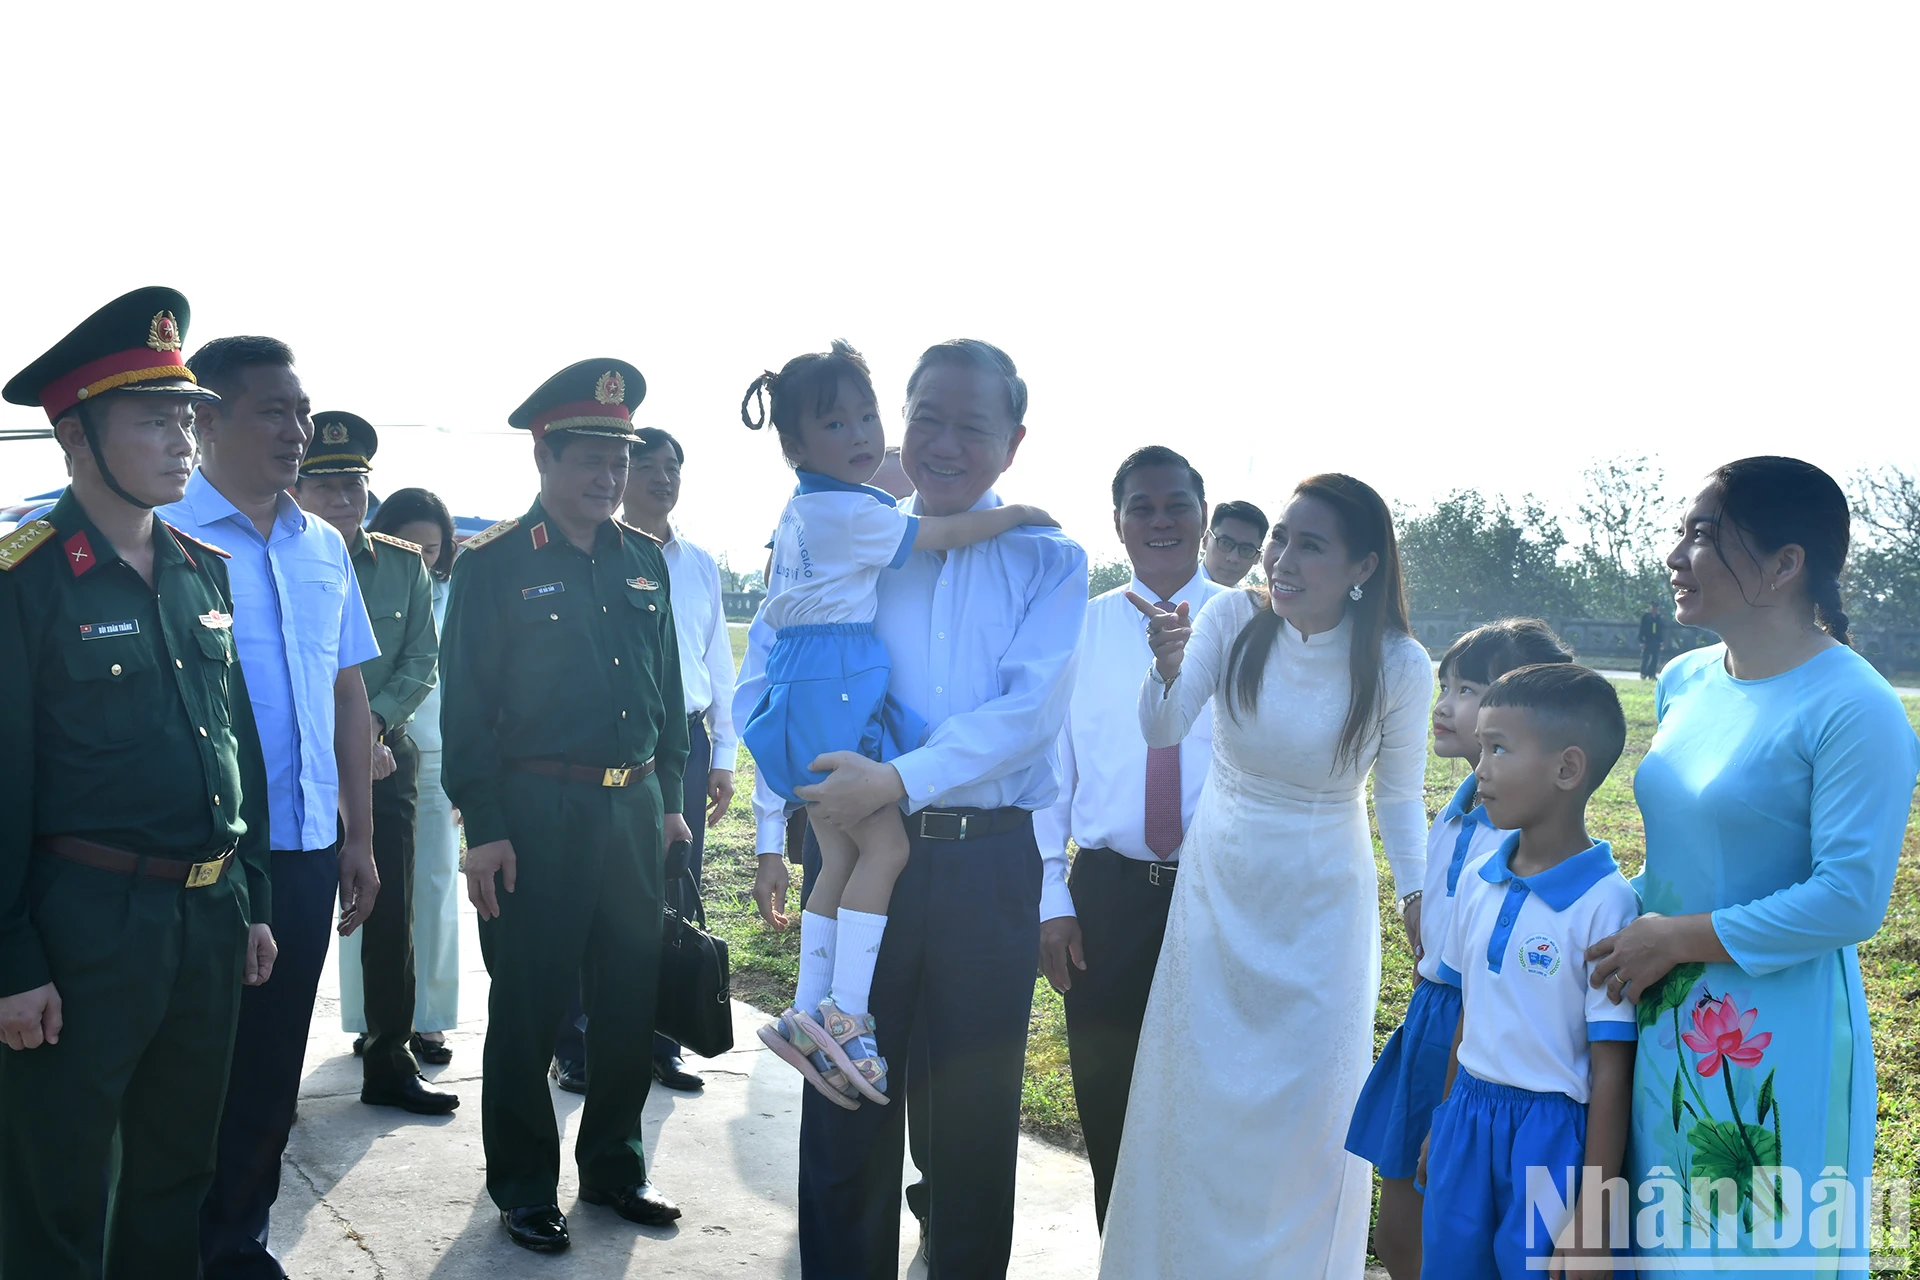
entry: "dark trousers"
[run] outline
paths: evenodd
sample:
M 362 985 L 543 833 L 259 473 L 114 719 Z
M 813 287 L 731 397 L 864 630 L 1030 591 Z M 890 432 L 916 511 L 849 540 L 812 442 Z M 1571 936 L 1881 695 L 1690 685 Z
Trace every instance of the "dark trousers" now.
M 712 746 L 701 715 L 689 717 L 690 752 L 685 769 L 683 792 L 683 815 L 693 836 L 688 864 L 697 891 L 702 882 L 704 840 L 706 829 L 707 778 L 711 768 Z M 578 1075 L 586 1070 L 586 1020 L 578 989 L 562 1021 L 554 1056 Z M 669 881 L 664 888 L 665 902 L 691 920 L 697 903 L 685 899 L 684 881 Z M 656 1058 L 679 1056 L 683 1050 L 679 1042 L 656 1031 L 653 1051 Z
M 909 1047 L 905 1072 L 889 1061 L 890 1088 L 896 1093 L 904 1086 L 907 1111 L 907 1142 L 910 1158 L 921 1177 L 905 1189 L 907 1207 L 917 1219 L 926 1220 L 929 1212 L 930 1190 L 928 1178 L 930 1163 L 928 1136 L 931 1124 L 927 1039 L 924 1015 L 917 1015 Z M 818 844 L 803 810 L 796 815 L 801 832 L 800 859 L 802 874 L 800 906 L 804 910 L 814 882 L 821 868 L 821 856 Z
M 52 1280 L 197 1275 L 199 1205 L 214 1174 L 215 1143 L 240 997 L 247 926 L 232 881 L 243 873 L 236 864 L 221 881 L 201 889 L 121 875 L 41 856 L 26 869 L 30 911 L 62 1002 L 64 1024 L 59 1041 L 20 1052 L 0 1048 L 0 1276 Z
M 1073 1088 L 1094 1181 L 1096 1215 L 1102 1229 L 1112 1188 L 1135 1061 L 1144 1015 L 1165 931 L 1175 878 L 1172 864 L 1145 864 L 1104 848 L 1080 849 L 1075 858 L 1069 884 L 1082 934 L 1086 970 L 1072 972 L 1072 985 L 1064 1000 Z
M 517 861 L 516 891 L 499 895 L 500 916 L 480 922 L 479 940 L 491 981 L 483 1065 L 482 1118 L 488 1192 L 501 1209 L 557 1204 L 560 1145 L 546 1074 L 562 1013 L 574 992 L 584 987 L 592 1066 L 575 1152 L 581 1188 L 607 1193 L 646 1180 L 640 1121 L 652 1078 L 650 1067 L 662 918 L 661 800 L 655 776 L 622 788 L 509 771 L 499 786 L 500 802 Z
M 413 1029 L 415 978 L 412 939 L 411 885 L 415 852 L 419 751 L 403 729 L 391 731 L 385 740 L 394 757 L 395 770 L 372 786 L 372 845 L 380 887 L 373 911 L 362 927 L 362 960 L 366 1040 L 363 1057 L 363 1079 L 369 1084 L 399 1084 L 418 1075 L 418 1066 L 408 1046 Z
M 1030 827 L 962 842 L 924 840 L 909 819 L 910 857 L 895 887 L 870 995 L 880 1051 L 890 1061 L 908 1060 L 915 1026 L 924 1025 L 927 1053 L 924 1075 L 929 1090 L 928 1165 L 931 1275 L 980 1280 L 1005 1274 L 1011 1247 L 1024 1055 L 1037 961 L 1041 858 Z M 897 1276 L 901 1168 L 905 1121 L 903 1108 L 866 1106 L 849 1113 L 810 1089 L 803 1092 L 799 1187 L 799 1233 L 803 1271 L 812 1280 L 857 1280 Z
M 272 854 L 273 932 L 279 952 L 268 983 L 243 989 L 236 1039 L 220 1129 L 216 1174 L 201 1209 L 201 1252 L 207 1280 L 280 1280 L 286 1274 L 268 1250 L 269 1216 L 279 1190 L 282 1158 L 294 1117 L 315 996 L 331 938 L 339 884 L 338 845 L 319 851 L 277 851 Z
M 1641 678 L 1652 678 L 1658 671 L 1660 651 L 1660 645 L 1656 643 L 1643 643 L 1640 673 Z

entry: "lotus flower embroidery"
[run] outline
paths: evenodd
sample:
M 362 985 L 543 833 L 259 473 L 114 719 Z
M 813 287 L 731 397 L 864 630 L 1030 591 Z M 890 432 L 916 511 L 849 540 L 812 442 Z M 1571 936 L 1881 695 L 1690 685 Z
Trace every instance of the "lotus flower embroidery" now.
M 1688 1047 L 1702 1056 L 1695 1067 L 1701 1077 L 1710 1077 L 1719 1072 L 1724 1059 L 1742 1067 L 1753 1068 L 1760 1063 L 1764 1050 L 1771 1044 L 1772 1032 L 1751 1035 L 1758 1009 L 1740 1010 L 1731 993 L 1716 1001 L 1709 998 L 1701 1001 L 1693 1011 L 1693 1029 L 1682 1033 L 1682 1038 Z

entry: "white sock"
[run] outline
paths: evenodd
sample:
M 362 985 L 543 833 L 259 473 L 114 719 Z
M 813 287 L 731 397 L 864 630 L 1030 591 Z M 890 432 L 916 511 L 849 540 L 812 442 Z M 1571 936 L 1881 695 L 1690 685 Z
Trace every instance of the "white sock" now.
M 838 945 L 834 965 L 831 993 L 837 1008 L 855 1018 L 869 1012 L 870 991 L 878 953 L 887 922 L 887 916 L 849 910 L 843 907 L 838 916 Z
M 829 993 L 834 973 L 837 925 L 836 919 L 803 910 L 801 918 L 801 951 L 798 980 L 794 1006 L 801 1011 L 811 1014 Z

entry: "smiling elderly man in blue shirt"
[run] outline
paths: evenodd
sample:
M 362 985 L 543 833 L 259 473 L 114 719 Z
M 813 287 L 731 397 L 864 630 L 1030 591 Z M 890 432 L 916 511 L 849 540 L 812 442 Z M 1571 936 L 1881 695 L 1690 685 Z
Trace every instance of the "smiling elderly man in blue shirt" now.
M 923 1016 L 931 1090 L 929 1257 L 932 1274 L 978 1278 L 1004 1275 L 1010 1257 L 1023 1059 L 1038 953 L 1042 862 L 1032 816 L 1060 794 L 1055 744 L 1071 693 L 1075 649 L 1088 603 L 1085 551 L 1055 529 L 1023 528 L 947 554 L 920 552 L 880 579 L 875 627 L 892 660 L 890 692 L 931 726 L 926 742 L 884 764 L 849 753 L 831 753 L 829 780 L 798 793 L 843 825 L 896 801 L 906 809 L 911 856 L 894 889 L 871 996 L 882 1056 L 904 1063 L 916 1018 Z M 957 339 L 926 350 L 908 381 L 902 462 L 917 491 L 908 508 L 917 514 L 946 515 L 1001 504 L 990 487 L 1012 461 L 1025 434 L 1026 385 L 1005 353 L 982 341 Z M 904 1107 L 865 1106 L 850 1113 L 809 1089 L 804 1092 L 799 1186 L 801 1263 L 808 1278 L 890 1276 L 897 1269 Z M 781 921 L 788 889 L 782 808 L 757 796 L 759 867 L 754 895 L 769 922 Z M 756 621 L 735 715 L 759 698 L 772 631 Z
M 221 1127 L 216 1176 L 202 1209 L 201 1251 L 208 1280 L 280 1280 L 286 1274 L 267 1248 L 269 1216 L 280 1185 L 280 1162 L 291 1127 L 317 985 L 329 945 L 336 891 L 342 935 L 351 933 L 371 912 L 378 886 L 371 850 L 372 721 L 358 664 L 379 654 L 344 541 L 327 523 L 302 511 L 289 492 L 313 429 L 310 405 L 285 344 L 264 337 L 232 337 L 207 343 L 187 362 L 199 381 L 222 396 L 217 409 L 195 415 L 204 457 L 181 502 L 160 509 L 162 519 L 228 552 L 235 638 L 266 763 L 272 857 L 273 931 L 281 950 L 271 982 L 245 990 Z

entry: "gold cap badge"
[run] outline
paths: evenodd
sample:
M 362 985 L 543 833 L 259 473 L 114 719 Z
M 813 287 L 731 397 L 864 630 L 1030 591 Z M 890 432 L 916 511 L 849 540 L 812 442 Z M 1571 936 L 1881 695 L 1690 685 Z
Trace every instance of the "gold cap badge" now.
M 349 438 L 348 428 L 343 423 L 331 422 L 321 426 L 321 439 L 323 443 L 331 445 L 346 443 Z
M 596 401 L 602 404 L 624 404 L 626 391 L 624 378 L 619 372 L 610 370 L 602 374 L 596 382 L 594 394 Z
M 182 345 L 177 321 L 171 311 L 161 311 L 154 316 L 150 324 L 146 345 L 157 352 L 178 351 Z

